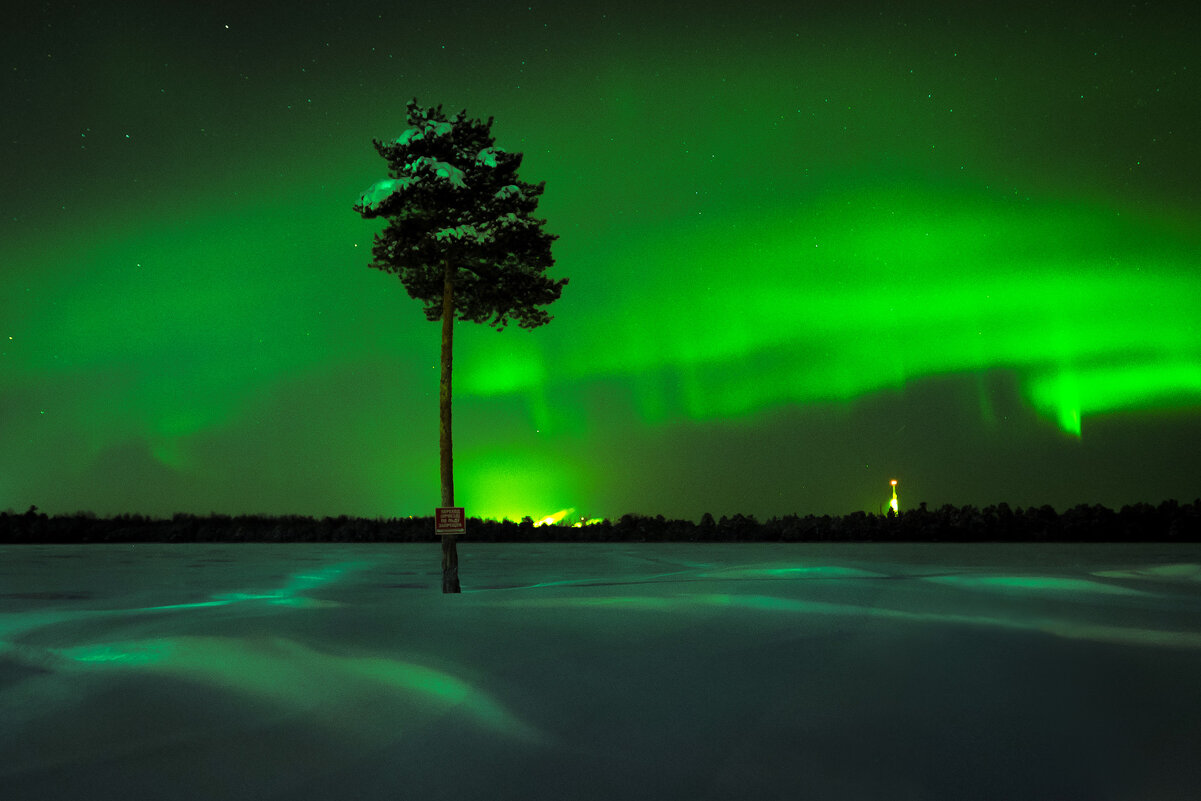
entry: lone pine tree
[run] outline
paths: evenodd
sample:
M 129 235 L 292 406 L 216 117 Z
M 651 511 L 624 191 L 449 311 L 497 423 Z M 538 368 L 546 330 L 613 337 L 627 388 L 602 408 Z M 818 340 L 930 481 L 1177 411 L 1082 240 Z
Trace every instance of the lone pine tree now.
M 442 506 L 454 506 L 451 412 L 452 339 L 454 319 L 488 323 L 500 331 L 512 320 L 522 328 L 533 329 L 553 319 L 542 307 L 558 299 L 568 279 L 553 279 L 543 274 L 553 263 L 551 244 L 557 237 L 544 231 L 545 221 L 533 216 L 545 185 L 522 182 L 517 175 L 523 156 L 496 147 L 491 131 L 493 120 L 468 119 L 465 109 L 448 118 L 441 107 L 420 107 L 414 99 L 407 104 L 407 129 L 392 142 L 372 141 L 377 151 L 388 162 L 388 175 L 364 191 L 354 209 L 365 218 L 384 217 L 388 225 L 374 238 L 372 267 L 398 275 L 410 296 L 422 303 L 427 320 L 442 321 L 440 403 L 440 469 Z M 460 592 L 455 536 L 443 536 L 443 592 Z

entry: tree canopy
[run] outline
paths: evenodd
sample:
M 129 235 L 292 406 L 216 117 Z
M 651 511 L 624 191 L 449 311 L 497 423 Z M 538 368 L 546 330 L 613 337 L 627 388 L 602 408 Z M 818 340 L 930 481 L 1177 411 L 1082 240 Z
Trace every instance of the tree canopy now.
M 553 279 L 543 274 L 553 263 L 550 244 L 558 237 L 545 231 L 545 221 L 533 216 L 545 185 L 522 182 L 517 175 L 523 156 L 497 147 L 491 133 L 492 117 L 485 121 L 469 118 L 465 109 L 448 118 L 441 107 L 420 107 L 415 99 L 407 104 L 407 129 L 393 141 L 374 140 L 374 146 L 388 164 L 388 175 L 363 192 L 354 208 L 366 218 L 384 217 L 388 224 L 374 239 L 372 267 L 398 275 L 411 297 L 422 302 L 428 320 L 441 318 L 445 271 L 448 264 L 453 274 L 455 318 L 488 323 L 500 331 L 511 321 L 530 330 L 552 320 L 542 307 L 558 299 L 567 279 Z

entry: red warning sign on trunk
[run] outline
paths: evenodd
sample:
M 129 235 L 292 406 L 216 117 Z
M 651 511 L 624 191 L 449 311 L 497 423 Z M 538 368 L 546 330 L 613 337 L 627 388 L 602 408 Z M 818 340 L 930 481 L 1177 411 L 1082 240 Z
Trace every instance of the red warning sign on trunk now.
M 465 534 L 465 515 L 463 507 L 437 507 L 435 513 L 435 534 L 440 535 L 458 535 Z

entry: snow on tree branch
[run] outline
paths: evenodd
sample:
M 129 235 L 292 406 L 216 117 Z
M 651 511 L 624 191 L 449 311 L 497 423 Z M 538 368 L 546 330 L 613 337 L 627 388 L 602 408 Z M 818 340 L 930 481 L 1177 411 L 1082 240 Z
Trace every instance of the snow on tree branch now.
M 436 177 L 448 180 L 454 186 L 460 188 L 466 188 L 465 173 L 457 167 L 444 161 L 437 160 L 432 157 L 426 156 L 415 159 L 404 167 L 407 171 L 416 173 L 423 169 L 429 169 Z
M 488 147 L 479 151 L 476 157 L 476 163 L 489 167 L 494 168 L 498 166 L 498 156 L 506 154 L 503 149 L 495 147 Z
M 413 183 L 413 179 L 407 177 L 398 179 L 383 179 L 377 181 L 360 195 L 358 206 L 369 211 L 377 211 L 382 204 L 395 194 L 404 191 Z
M 399 145 L 408 145 L 426 138 L 433 138 L 449 134 L 453 129 L 449 122 L 437 120 L 428 120 L 419 128 L 411 127 L 405 130 L 394 142 Z

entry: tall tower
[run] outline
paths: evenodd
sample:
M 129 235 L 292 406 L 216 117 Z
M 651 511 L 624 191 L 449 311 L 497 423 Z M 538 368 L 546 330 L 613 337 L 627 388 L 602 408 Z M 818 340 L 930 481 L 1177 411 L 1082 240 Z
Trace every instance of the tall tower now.
M 889 507 L 894 514 L 899 514 L 899 505 L 896 486 L 897 487 L 897 479 L 892 479 L 891 482 L 892 494 L 889 503 Z

